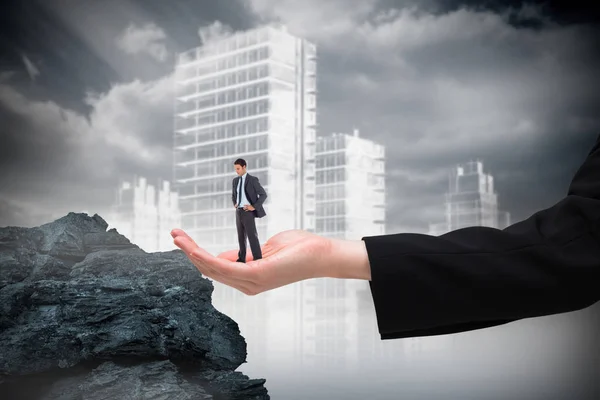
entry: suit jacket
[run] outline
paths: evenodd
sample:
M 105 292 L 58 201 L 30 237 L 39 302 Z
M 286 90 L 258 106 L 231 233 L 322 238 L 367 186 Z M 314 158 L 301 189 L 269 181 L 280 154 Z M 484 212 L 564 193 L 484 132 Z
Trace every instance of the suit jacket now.
M 244 185 L 244 189 L 246 197 L 255 210 L 252 211 L 255 217 L 260 218 L 264 217 L 266 213 L 263 207 L 263 204 L 267 197 L 267 195 L 264 189 L 261 185 L 258 178 L 247 173 Z M 239 177 L 234 178 L 232 184 L 232 200 L 234 207 L 237 202 L 238 193 L 237 192 L 239 180 L 242 178 L 238 176 Z
M 503 230 L 484 227 L 465 228 L 439 236 L 405 233 L 381 236 L 363 237 L 367 250 L 371 268 L 370 288 L 374 303 L 381 339 L 388 339 L 449 334 L 501 325 L 521 319 L 573 311 L 585 308 L 600 300 L 600 135 L 590 153 L 575 175 L 564 198 L 555 205 Z

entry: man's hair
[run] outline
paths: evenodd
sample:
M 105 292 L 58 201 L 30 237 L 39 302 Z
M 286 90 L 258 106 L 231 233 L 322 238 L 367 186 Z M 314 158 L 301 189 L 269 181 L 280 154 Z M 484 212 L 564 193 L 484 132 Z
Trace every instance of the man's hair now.
M 234 165 L 240 165 L 242 167 L 246 167 L 246 165 L 247 165 L 245 160 L 240 158 L 241 159 L 237 159 L 234 163 Z

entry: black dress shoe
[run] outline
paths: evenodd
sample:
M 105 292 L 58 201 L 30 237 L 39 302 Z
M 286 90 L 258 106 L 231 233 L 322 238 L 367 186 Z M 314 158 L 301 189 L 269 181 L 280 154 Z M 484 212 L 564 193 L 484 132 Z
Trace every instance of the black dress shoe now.
M 246 263 L 245 262 L 245 260 L 243 260 L 237 259 L 236 262 Z

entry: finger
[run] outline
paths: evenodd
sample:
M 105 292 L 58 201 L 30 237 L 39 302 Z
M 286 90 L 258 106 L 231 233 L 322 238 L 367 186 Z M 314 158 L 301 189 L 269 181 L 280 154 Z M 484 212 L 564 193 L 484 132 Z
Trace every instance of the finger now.
M 174 244 L 182 250 L 186 255 L 196 266 L 196 267 L 200 267 L 192 255 L 195 251 L 201 249 L 196 243 L 190 240 L 189 236 L 179 236 L 174 239 Z M 218 272 L 213 270 L 209 264 L 203 263 L 201 271 L 204 275 L 211 276 L 217 274 L 218 276 Z
M 186 235 L 182 235 L 180 236 L 176 236 L 174 239 L 174 244 L 182 250 L 183 250 L 186 255 L 190 256 L 194 250 L 195 250 L 200 247 L 192 240 Z
M 176 229 L 172 230 L 172 235 L 174 239 L 178 237 L 181 237 L 186 238 L 192 243 L 197 246 L 196 242 L 184 231 L 181 229 Z
M 181 229 L 177 228 L 173 228 L 170 233 L 173 238 L 178 237 L 176 236 L 180 236 L 186 233 Z

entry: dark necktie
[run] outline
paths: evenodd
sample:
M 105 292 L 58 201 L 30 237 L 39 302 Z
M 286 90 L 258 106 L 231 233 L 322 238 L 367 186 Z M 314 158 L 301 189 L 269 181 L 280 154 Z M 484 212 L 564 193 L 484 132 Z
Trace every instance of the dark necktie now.
M 238 207 L 241 207 L 242 195 L 243 177 L 240 177 L 239 191 L 238 196 Z

